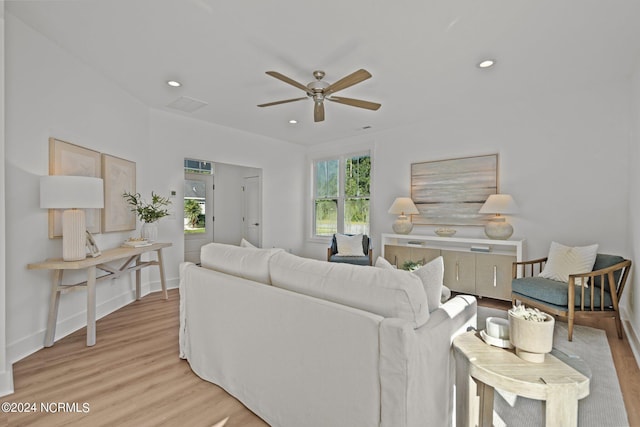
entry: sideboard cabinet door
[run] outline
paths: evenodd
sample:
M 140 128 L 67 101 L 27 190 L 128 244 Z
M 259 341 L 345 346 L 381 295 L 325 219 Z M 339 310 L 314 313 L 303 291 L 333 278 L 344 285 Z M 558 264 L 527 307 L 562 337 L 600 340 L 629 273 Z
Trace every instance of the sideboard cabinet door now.
M 454 291 L 465 293 L 476 294 L 475 274 L 475 254 L 466 252 L 443 250 L 441 251 L 444 261 L 444 284 Z
M 503 300 L 509 300 L 511 296 L 511 287 L 512 265 L 516 257 L 506 255 L 484 254 L 476 256 L 476 293 L 480 295 Z

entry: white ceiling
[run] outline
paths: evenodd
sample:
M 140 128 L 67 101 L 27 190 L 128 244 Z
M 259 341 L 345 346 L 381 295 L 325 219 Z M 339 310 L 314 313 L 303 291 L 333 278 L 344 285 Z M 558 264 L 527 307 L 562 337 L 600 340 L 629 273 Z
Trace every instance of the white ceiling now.
M 419 122 L 470 100 L 522 98 L 533 92 L 552 95 L 559 90 L 576 90 L 584 86 L 629 77 L 640 51 L 640 0 L 327 0 L 320 2 L 296 0 L 43 0 L 5 1 L 7 12 L 14 15 L 72 53 L 150 107 L 175 112 L 165 106 L 183 95 L 207 102 L 208 106 L 186 115 L 217 124 L 304 145 L 310 145 Z M 325 122 L 313 123 L 313 101 L 307 100 L 259 109 L 256 104 L 304 96 L 303 92 L 265 74 L 271 69 L 305 84 L 313 80 L 312 70 L 324 70 L 330 83 L 360 68 L 367 69 L 373 77 L 336 95 L 382 103 L 378 112 L 327 102 Z M 498 64 L 490 70 L 480 70 L 474 65 L 484 57 L 496 58 Z M 184 86 L 170 89 L 165 82 L 177 78 Z M 298 125 L 289 125 L 288 119 L 298 119 Z

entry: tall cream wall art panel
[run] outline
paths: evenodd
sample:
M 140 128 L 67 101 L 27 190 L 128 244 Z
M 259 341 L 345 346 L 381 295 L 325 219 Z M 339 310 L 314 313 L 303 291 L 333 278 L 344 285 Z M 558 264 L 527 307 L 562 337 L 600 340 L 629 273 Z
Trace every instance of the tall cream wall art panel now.
M 102 227 L 102 232 L 108 232 L 136 230 L 136 215 L 123 197 L 124 192 L 136 194 L 136 163 L 131 161 L 106 154 L 102 154 L 102 168 L 104 183 L 104 195 L 105 199 L 103 212 Z

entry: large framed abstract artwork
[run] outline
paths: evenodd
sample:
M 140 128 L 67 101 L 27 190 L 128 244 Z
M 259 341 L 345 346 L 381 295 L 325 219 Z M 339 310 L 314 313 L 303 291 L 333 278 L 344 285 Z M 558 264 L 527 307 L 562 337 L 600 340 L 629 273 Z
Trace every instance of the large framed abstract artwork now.
M 102 222 L 103 226 L 102 231 L 107 232 L 134 230 L 136 229 L 136 216 L 122 196 L 124 192 L 136 194 L 136 163 L 131 161 L 106 154 L 102 154 L 102 168 L 104 183 L 104 198 L 105 196 Z
M 412 223 L 420 225 L 484 225 L 491 215 L 477 213 L 490 194 L 498 194 L 498 154 L 487 155 L 416 163 L 411 164 L 411 196 L 421 214 L 412 216 Z
M 51 137 L 49 140 L 49 175 L 85 176 L 101 178 L 101 170 L 100 153 L 74 144 Z M 48 230 L 49 238 L 62 237 L 62 210 L 56 209 L 49 209 L 49 219 Z M 101 220 L 100 209 L 85 209 L 85 217 L 87 230 L 92 233 L 100 233 L 101 227 Z

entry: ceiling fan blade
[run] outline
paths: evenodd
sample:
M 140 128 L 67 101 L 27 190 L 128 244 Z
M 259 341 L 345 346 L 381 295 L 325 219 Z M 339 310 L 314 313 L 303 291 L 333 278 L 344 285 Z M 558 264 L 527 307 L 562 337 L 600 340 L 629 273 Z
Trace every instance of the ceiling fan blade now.
M 317 101 L 313 104 L 315 104 L 314 109 L 314 122 L 319 122 L 324 121 L 325 117 L 324 105 L 323 102 L 319 102 Z
M 339 97 L 330 97 L 325 99 L 327 100 L 348 105 L 371 110 L 378 110 L 382 104 L 362 100 L 349 98 Z
M 300 97 L 302 98 L 297 98 L 284 100 L 278 101 L 262 104 L 256 105 L 259 107 L 266 107 L 281 104 L 302 100 L 309 99 L 306 97 Z
M 268 71 L 265 73 L 282 81 L 302 90 L 306 92 L 306 93 L 310 93 L 309 89 L 304 85 L 282 74 L 275 71 Z
M 349 75 L 328 86 L 323 92 L 325 96 L 326 96 L 354 85 L 372 77 L 372 76 L 367 70 L 361 69 Z

